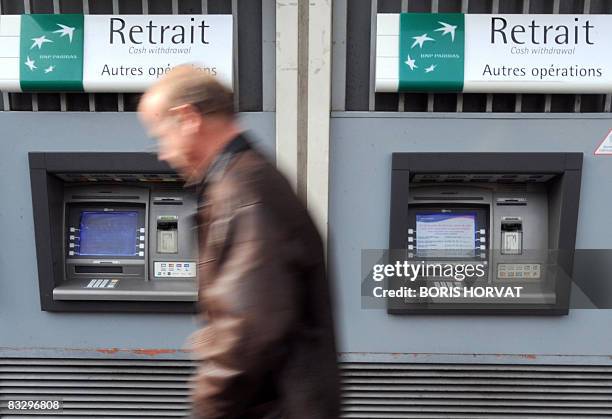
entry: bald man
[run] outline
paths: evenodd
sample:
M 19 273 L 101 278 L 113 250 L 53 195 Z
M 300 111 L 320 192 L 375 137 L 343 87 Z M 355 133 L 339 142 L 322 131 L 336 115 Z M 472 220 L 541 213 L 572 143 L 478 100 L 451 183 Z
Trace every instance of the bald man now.
M 144 94 L 139 106 L 140 118 L 159 143 L 159 158 L 167 162 L 185 178 L 187 184 L 196 186 L 199 202 L 199 306 L 206 324 L 192 338 L 194 353 L 201 361 L 194 380 L 192 413 L 194 418 L 289 419 L 331 419 L 339 416 L 339 393 L 337 364 L 329 286 L 326 277 L 322 242 L 312 220 L 284 177 L 244 137 L 234 115 L 232 93 L 215 79 L 189 66 L 180 66 L 171 71 Z

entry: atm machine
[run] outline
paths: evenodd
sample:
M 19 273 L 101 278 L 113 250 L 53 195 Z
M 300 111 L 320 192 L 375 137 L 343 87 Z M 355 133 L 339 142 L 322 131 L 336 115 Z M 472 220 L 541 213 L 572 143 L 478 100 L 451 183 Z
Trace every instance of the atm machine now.
M 182 179 L 151 153 L 29 153 L 41 302 L 41 309 L 51 311 L 111 311 L 192 312 L 197 298 L 197 202 L 194 191 L 184 188 Z
M 436 292 L 432 295 L 388 299 L 388 312 L 393 314 L 428 313 L 500 313 L 567 314 L 580 191 L 582 153 L 394 153 L 393 158 L 390 235 L 390 249 L 395 258 L 413 263 L 473 266 L 480 266 L 483 274 L 462 280 L 434 275 L 421 275 L 411 286 L 418 290 L 420 286 L 458 289 L 455 295 Z M 462 293 L 465 287 L 499 288 L 521 286 L 520 298 L 502 298 Z M 391 278 L 389 288 L 398 288 L 403 285 L 401 280 Z

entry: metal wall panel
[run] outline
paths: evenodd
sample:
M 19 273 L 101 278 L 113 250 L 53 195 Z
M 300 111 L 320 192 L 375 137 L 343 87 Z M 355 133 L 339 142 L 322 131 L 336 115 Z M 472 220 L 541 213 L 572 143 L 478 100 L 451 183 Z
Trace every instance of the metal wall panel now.
M 612 417 L 612 366 L 470 364 L 434 364 L 341 362 L 342 380 L 342 418 L 540 418 L 545 417 L 568 418 Z M 189 413 L 189 379 L 195 371 L 196 363 L 189 361 L 97 359 L 7 358 L 0 360 L 0 406 L 9 400 L 18 400 L 28 397 L 41 399 L 62 398 L 63 404 L 62 417 L 80 418 L 183 417 Z M 0 410 L 4 418 L 21 417 L 6 410 Z M 44 415 L 27 417 L 49 417 Z
M 369 82 L 371 54 L 370 45 L 371 5 L 372 0 L 364 0 L 360 1 L 347 1 L 346 60 L 346 110 L 359 110 L 363 111 L 369 109 L 369 96 L 370 86 Z M 342 59 L 340 54 L 340 57 L 336 56 L 334 59 Z
M 364 309 L 358 286 L 362 278 L 362 249 L 388 249 L 391 184 L 391 154 L 397 152 L 579 152 L 584 153 L 576 243 L 576 249 L 611 249 L 612 224 L 601 223 L 612 204 L 612 195 L 601 192 L 612 189 L 612 166 L 608 157 L 592 154 L 609 131 L 612 121 L 612 114 L 482 114 L 385 112 L 339 112 L 332 115 L 330 153 L 329 270 L 333 274 L 340 351 L 349 353 L 430 354 L 532 354 L 533 359 L 541 359 L 541 355 L 562 354 L 566 357 L 611 353 L 612 334 L 604 332 L 612 320 L 612 310 L 572 310 L 567 317 L 503 316 L 444 316 L 426 315 L 410 316 L 388 315 L 385 309 Z M 601 252 L 599 257 L 583 257 L 587 252 L 576 252 L 573 275 L 586 281 L 592 276 L 612 272 L 612 261 Z M 575 288 L 571 297 L 579 300 L 583 294 Z

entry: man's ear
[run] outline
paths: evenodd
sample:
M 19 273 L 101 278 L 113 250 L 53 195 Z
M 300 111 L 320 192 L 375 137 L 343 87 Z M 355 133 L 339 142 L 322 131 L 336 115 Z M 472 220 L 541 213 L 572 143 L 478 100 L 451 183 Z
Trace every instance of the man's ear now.
M 190 104 L 184 104 L 171 108 L 169 112 L 171 116 L 178 119 L 179 123 L 179 129 L 182 135 L 194 135 L 199 131 L 202 121 L 202 116 L 194 106 Z

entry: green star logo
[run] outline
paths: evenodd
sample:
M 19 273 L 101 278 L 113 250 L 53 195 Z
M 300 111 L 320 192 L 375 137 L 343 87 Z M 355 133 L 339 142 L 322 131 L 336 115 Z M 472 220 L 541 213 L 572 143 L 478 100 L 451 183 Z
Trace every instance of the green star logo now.
M 83 31 L 84 23 L 83 15 L 77 14 L 63 14 L 59 15 L 45 14 L 21 15 L 20 68 L 20 82 L 22 91 L 83 91 Z
M 445 13 L 436 14 L 422 13 L 401 13 L 400 18 L 399 67 L 399 91 L 459 91 L 463 90 L 464 68 L 464 37 L 465 23 L 463 14 Z

